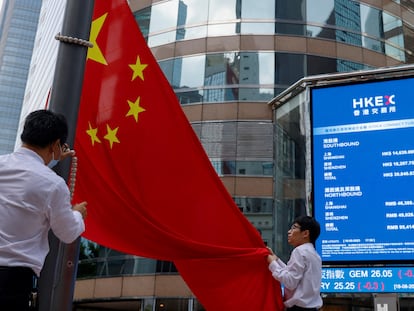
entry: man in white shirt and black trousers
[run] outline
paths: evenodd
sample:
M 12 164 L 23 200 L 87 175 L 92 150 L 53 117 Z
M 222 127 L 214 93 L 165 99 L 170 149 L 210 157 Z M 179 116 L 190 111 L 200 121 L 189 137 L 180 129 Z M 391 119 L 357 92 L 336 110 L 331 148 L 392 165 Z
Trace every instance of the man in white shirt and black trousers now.
M 289 260 L 286 264 L 274 254 L 272 250 L 269 248 L 270 253 L 267 259 L 272 276 L 284 285 L 284 303 L 287 311 L 317 311 L 323 304 L 320 294 L 322 271 L 322 266 L 321 259 L 315 249 L 315 242 L 320 234 L 320 225 L 315 219 L 309 216 L 300 216 L 295 219 L 293 224 L 288 232 L 288 243 L 294 247 Z
M 14 152 L 9 154 L 0 156 L 0 310 L 11 311 L 24 311 L 37 309 L 33 300 L 33 294 L 36 289 L 36 281 L 43 267 L 46 256 L 49 251 L 48 236 L 49 228 L 63 243 L 70 243 L 78 238 L 85 228 L 84 219 L 86 215 L 86 201 L 72 206 L 68 187 L 64 179 L 58 175 L 51 169 L 59 160 L 74 155 L 74 151 L 70 149 L 66 143 L 68 128 L 65 117 L 47 110 L 37 110 L 27 116 L 21 136 L 22 146 Z

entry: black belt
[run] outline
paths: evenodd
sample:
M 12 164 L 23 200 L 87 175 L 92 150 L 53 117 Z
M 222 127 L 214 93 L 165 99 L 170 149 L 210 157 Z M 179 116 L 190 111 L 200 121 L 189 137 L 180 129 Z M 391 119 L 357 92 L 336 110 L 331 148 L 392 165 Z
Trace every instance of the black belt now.
M 288 308 L 285 310 L 290 311 L 316 311 L 319 309 L 315 308 L 306 308 L 297 306 L 293 306 Z
M 37 277 L 31 268 L 27 267 L 14 267 L 0 266 L 0 288 L 4 288 L 5 286 L 9 287 L 10 286 L 22 286 L 29 287 L 32 289 L 37 289 Z
M 1 270 L 5 271 L 3 270 L 10 271 L 29 271 L 33 272 L 33 270 L 32 269 L 28 267 L 14 266 L 0 266 L 0 272 Z
M 36 276 L 32 269 L 28 267 L 17 267 L 11 266 L 13 267 L 4 266 L 0 266 L 0 277 L 5 277 L 9 275 L 19 276 L 24 278 L 25 277 L 36 277 Z

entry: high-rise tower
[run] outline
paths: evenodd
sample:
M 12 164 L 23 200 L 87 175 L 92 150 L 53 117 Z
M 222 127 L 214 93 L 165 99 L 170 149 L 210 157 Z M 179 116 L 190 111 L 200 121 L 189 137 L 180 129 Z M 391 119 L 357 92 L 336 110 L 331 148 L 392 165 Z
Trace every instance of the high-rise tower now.
M 0 154 L 7 153 L 13 151 L 15 144 L 16 134 L 19 122 L 20 115 L 33 48 L 42 0 L 3 0 L 0 4 L 0 107 Z

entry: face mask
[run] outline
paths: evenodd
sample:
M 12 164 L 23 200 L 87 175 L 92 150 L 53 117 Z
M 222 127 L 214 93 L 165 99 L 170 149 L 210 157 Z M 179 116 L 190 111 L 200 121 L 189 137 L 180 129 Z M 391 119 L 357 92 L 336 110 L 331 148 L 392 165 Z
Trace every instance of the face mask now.
M 52 154 L 52 159 L 48 164 L 47 166 L 50 168 L 52 168 L 56 166 L 58 164 L 59 160 L 60 159 L 54 159 L 54 151 Z

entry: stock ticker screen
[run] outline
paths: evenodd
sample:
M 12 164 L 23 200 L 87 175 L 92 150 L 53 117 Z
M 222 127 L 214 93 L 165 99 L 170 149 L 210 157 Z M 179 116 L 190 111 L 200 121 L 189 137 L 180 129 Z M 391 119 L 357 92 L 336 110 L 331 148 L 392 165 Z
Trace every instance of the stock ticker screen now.
M 313 185 L 314 215 L 321 225 L 321 233 L 316 246 L 317 250 L 325 264 L 344 262 L 391 263 L 414 261 L 414 77 L 390 80 L 382 80 L 324 87 L 316 87 L 311 90 Z M 399 274 L 394 271 L 390 275 L 394 277 Z

